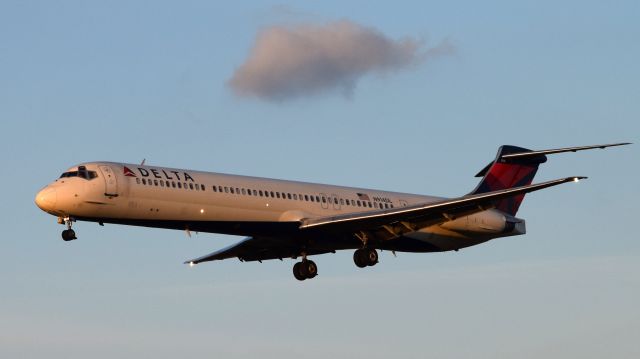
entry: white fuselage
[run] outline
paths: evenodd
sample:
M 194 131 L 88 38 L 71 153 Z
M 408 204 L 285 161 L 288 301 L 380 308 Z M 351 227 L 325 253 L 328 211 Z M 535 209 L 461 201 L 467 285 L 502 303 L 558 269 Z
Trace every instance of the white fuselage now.
M 109 223 L 117 223 L 168 228 L 206 231 L 242 235 L 261 235 L 245 223 L 295 223 L 304 219 L 330 216 L 338 214 L 379 210 L 437 201 L 443 198 L 403 193 L 289 181 L 150 166 L 104 162 L 91 162 L 72 167 L 59 178 L 40 191 L 36 197 L 36 204 L 45 211 L 58 217 Z M 483 242 L 491 238 L 524 233 L 524 225 L 516 232 L 504 233 L 506 216 L 497 210 L 488 210 L 451 221 L 417 230 L 409 235 L 413 238 L 428 242 L 442 250 L 456 249 Z M 222 225 L 210 227 L 198 227 L 198 223 L 216 223 Z

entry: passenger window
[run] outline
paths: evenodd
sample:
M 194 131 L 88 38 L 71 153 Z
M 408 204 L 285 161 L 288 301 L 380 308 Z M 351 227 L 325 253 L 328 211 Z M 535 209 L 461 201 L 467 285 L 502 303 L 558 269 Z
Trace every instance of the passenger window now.
M 258 194 L 257 190 L 253 189 L 253 195 L 255 196 L 259 195 Z
M 236 187 L 235 190 L 236 188 L 236 194 L 240 194 L 240 192 L 239 188 Z
M 246 195 L 246 189 L 243 188 L 241 191 L 242 195 Z
M 225 193 L 229 193 L 229 188 L 225 186 L 224 189 L 224 191 Z
M 160 186 L 163 187 L 164 187 L 164 181 L 162 180 L 160 180 Z
M 341 197 L 340 201 L 340 205 L 344 205 L 344 201 Z
M 138 184 L 142 183 L 141 182 L 140 178 L 136 178 L 136 183 Z
M 182 188 L 181 183 L 179 182 L 177 182 L 177 188 Z
M 274 193 L 272 190 L 270 193 L 271 198 L 274 198 Z
M 334 204 L 338 204 L 338 198 L 334 197 Z
M 217 188 L 215 185 L 213 186 L 212 187 L 213 192 L 217 192 Z
M 234 192 L 234 188 L 232 187 L 230 187 L 230 193 L 232 194 L 236 194 Z
M 323 195 L 322 200 L 323 201 L 321 202 L 326 203 L 326 199 Z
M 291 193 L 287 193 L 287 197 L 290 201 L 292 198 L 292 197 Z
M 263 197 L 263 191 L 261 190 L 258 191 L 260 197 Z
M 171 184 L 173 188 L 176 188 L 176 183 L 173 181 L 171 181 Z
M 305 201 L 309 201 L 308 195 L 304 195 L 304 197 Z
M 189 183 L 189 187 L 192 191 L 194 188 L 194 187 L 192 183 Z
M 357 204 L 357 206 L 360 207 L 361 205 L 360 201 L 358 199 Z
M 320 202 L 320 200 L 319 196 L 315 196 L 316 202 Z
M 218 192 L 222 193 L 223 191 L 222 186 L 218 186 Z
M 372 208 L 373 207 L 371 202 L 368 202 L 369 209 L 370 208 Z
M 308 197 L 310 197 L 310 201 L 313 202 L 314 202 L 314 196 L 312 195 L 310 196 Z
M 293 198 L 294 200 L 298 200 L 297 194 L 293 194 Z
M 251 196 L 252 194 L 252 190 L 251 189 L 247 189 L 247 195 Z
M 201 184 L 201 190 L 204 191 L 205 189 L 205 185 L 203 184 Z
M 279 198 L 280 198 L 280 193 L 278 192 L 276 192 L 276 197 Z

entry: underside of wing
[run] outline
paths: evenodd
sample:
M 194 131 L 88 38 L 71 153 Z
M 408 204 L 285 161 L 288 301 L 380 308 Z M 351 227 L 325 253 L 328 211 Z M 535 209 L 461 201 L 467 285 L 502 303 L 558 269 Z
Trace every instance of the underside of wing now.
M 299 256 L 301 252 L 301 246 L 295 239 L 283 238 L 249 237 L 240 242 L 220 250 L 192 260 L 185 262 L 185 264 L 196 264 L 209 261 L 222 260 L 232 258 L 237 258 L 242 261 L 258 261 L 274 259 L 295 258 Z M 331 252 L 331 250 L 326 250 L 309 248 L 305 253 L 309 255 L 320 254 Z

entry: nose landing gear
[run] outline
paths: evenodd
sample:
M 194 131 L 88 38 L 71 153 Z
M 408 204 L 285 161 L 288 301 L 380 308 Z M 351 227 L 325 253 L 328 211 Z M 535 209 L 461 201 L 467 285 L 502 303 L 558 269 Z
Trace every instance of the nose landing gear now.
M 61 220 L 66 224 L 67 228 L 67 229 L 62 231 L 62 239 L 65 241 L 69 241 L 77 239 L 75 232 L 72 228 L 72 222 L 74 221 L 71 217 L 66 217 Z

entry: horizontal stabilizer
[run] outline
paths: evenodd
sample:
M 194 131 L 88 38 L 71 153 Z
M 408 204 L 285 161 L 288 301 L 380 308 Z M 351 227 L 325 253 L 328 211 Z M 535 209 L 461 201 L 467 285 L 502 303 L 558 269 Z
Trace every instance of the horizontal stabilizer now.
M 554 149 L 536 151 L 517 153 L 507 154 L 500 157 L 506 159 L 511 159 L 528 157 L 540 155 L 554 154 L 558 153 L 569 152 L 574 152 L 593 149 L 604 149 L 608 147 L 613 147 L 617 146 L 628 145 L 632 143 L 624 142 L 626 143 L 620 143 L 599 145 L 585 146 L 573 147 Z
M 633 144 L 628 142 L 623 143 L 603 144 L 599 145 L 583 146 L 553 149 L 534 151 L 527 151 L 504 154 L 499 157 L 496 162 L 508 162 L 514 160 L 525 160 L 528 158 L 538 157 L 550 154 L 569 152 L 574 152 L 593 149 L 603 149 L 611 147 Z M 475 175 L 475 177 L 483 177 L 492 165 L 494 162 L 491 162 Z

